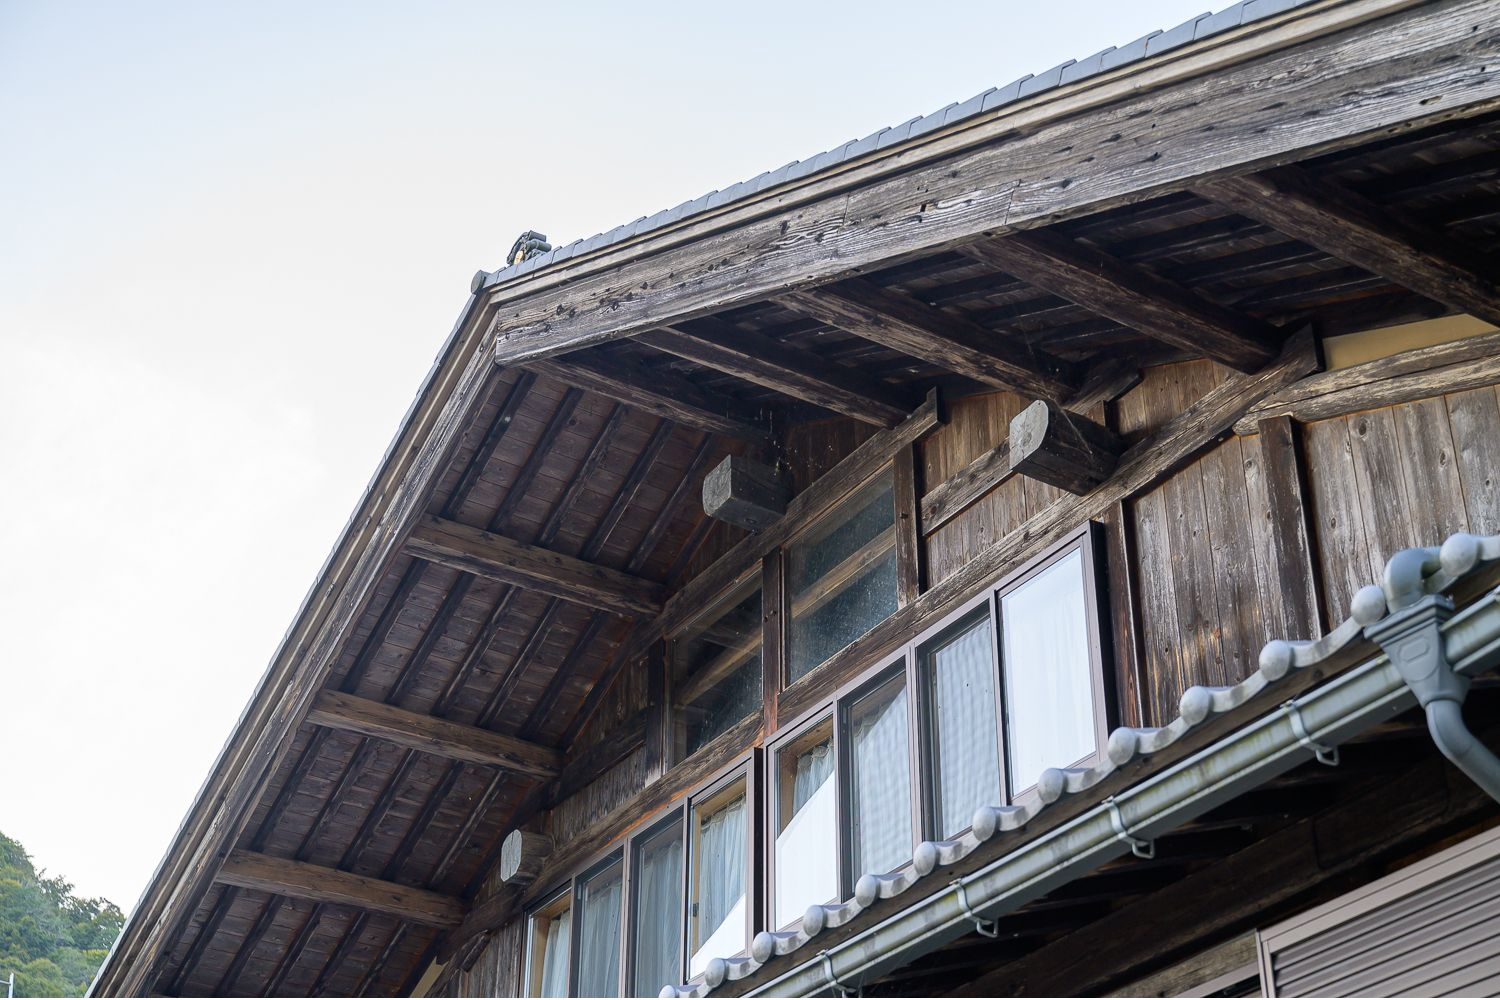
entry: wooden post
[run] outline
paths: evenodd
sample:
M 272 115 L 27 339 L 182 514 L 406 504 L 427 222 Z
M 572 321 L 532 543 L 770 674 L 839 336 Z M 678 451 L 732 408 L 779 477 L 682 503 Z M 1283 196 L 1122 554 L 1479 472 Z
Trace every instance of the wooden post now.
M 506 835 L 501 847 L 499 869 L 502 882 L 519 887 L 527 886 L 534 880 L 553 851 L 553 840 L 544 834 L 519 829 L 515 829 Z
M 1079 495 L 1087 493 L 1108 479 L 1113 472 L 1124 447 L 1119 437 L 1106 428 L 1080 415 L 1068 413 L 1049 400 L 1037 400 L 1011 420 L 1009 449 L 1012 468 L 1015 472 Z

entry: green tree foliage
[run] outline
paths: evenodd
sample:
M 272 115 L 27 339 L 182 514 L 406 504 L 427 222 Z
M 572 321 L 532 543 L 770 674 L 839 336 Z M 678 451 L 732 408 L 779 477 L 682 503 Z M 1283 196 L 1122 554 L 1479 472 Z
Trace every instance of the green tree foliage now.
M 72 885 L 60 877 L 49 877 L 37 870 L 20 843 L 0 834 L 0 981 L 15 972 L 16 997 L 82 997 L 125 921 L 119 907 L 103 898 L 83 899 L 72 895 Z

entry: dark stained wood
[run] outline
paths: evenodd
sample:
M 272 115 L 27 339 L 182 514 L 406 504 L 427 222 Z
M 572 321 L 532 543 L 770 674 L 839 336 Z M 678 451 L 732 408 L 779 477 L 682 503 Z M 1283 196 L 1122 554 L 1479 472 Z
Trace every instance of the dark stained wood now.
M 590 354 L 572 356 L 565 361 L 540 361 L 529 363 L 529 368 L 566 384 L 591 391 L 666 420 L 734 438 L 762 443 L 769 438 L 768 428 L 758 414 L 729 398 L 708 394 L 685 378 L 617 358 L 605 358 Z
M 649 725 L 649 711 L 641 711 L 587 747 L 581 754 L 568 758 L 558 779 L 547 791 L 546 805 L 550 808 L 574 794 L 599 777 L 622 760 L 646 744 Z
M 1495 284 L 1500 272 L 1486 256 L 1399 210 L 1377 204 L 1299 167 L 1286 167 L 1274 171 L 1225 179 L 1192 188 L 1197 194 L 1425 296 L 1500 326 L 1500 291 Z
M 791 491 L 776 468 L 745 456 L 729 455 L 704 477 L 702 499 L 704 512 L 709 516 L 752 531 L 762 530 L 785 514 Z
M 921 522 L 924 534 L 930 535 L 963 512 L 984 496 L 1012 476 L 1009 439 L 1001 441 L 972 461 L 960 471 L 934 488 L 923 497 L 921 503 Z
M 659 584 L 540 547 L 516 542 L 503 536 L 449 520 L 429 516 L 422 520 L 406 541 L 407 549 L 423 559 L 470 573 L 525 586 L 565 600 L 632 617 L 658 613 L 663 596 Z
M 925 577 L 922 564 L 923 552 L 919 497 L 920 493 L 919 475 L 914 444 L 908 444 L 897 451 L 894 457 L 893 489 L 896 507 L 895 536 L 897 567 L 898 601 L 904 605 L 916 600 L 922 590 Z
M 766 554 L 762 559 L 761 576 L 763 625 L 762 638 L 763 704 L 764 732 L 769 733 L 775 732 L 779 724 L 779 710 L 780 694 L 787 672 L 785 657 L 787 628 L 785 611 L 787 602 L 783 553 L 779 548 Z
M 501 768 L 520 774 L 546 779 L 557 777 L 562 764 L 561 755 L 556 750 L 486 730 L 336 691 L 324 691 L 318 697 L 308 715 L 311 724 L 358 734 L 457 761 Z
M 865 375 L 859 370 L 827 361 L 818 354 L 790 346 L 753 331 L 736 328 L 719 320 L 705 319 L 690 327 L 682 325 L 637 335 L 638 342 L 844 415 L 883 427 L 895 426 L 921 402 L 918 398 L 888 382 Z
M 1066 412 L 1049 400 L 1037 400 L 1011 420 L 1009 439 L 1009 458 L 1012 471 L 1079 495 L 1086 493 L 1104 482 L 1113 472 L 1124 449 L 1124 442 L 1109 429 L 1083 416 Z
M 326 867 L 243 851 L 234 851 L 218 871 L 217 880 L 223 884 L 320 902 L 354 907 L 434 926 L 455 926 L 462 920 L 465 908 L 461 900 L 423 889 L 392 883 Z
M 1253 371 L 1273 359 L 1283 335 L 1266 324 L 1223 307 L 1135 265 L 1123 262 L 1101 251 L 1042 229 L 1002 239 L 963 246 L 962 253 L 1168 344 L 1217 360 L 1241 371 Z
M 502 844 L 498 871 L 501 881 L 518 886 L 525 886 L 533 881 L 554 848 L 551 838 L 542 833 L 520 829 L 516 829 L 507 834 Z
M 1068 364 L 1013 339 L 997 335 L 963 317 L 948 313 L 857 278 L 809 291 L 788 293 L 777 298 L 778 303 L 827 324 L 984 383 L 1030 395 L 1066 399 L 1074 393 L 1078 377 Z
M 1122 725 L 1136 727 L 1145 726 L 1141 690 L 1143 657 L 1139 624 L 1141 612 L 1137 595 L 1138 587 L 1135 571 L 1137 556 L 1130 517 L 1125 504 L 1117 503 L 1105 516 L 1107 593 L 1109 601 L 1112 652 L 1117 704 Z
M 1312 638 L 1322 633 L 1326 618 L 1320 606 L 1317 569 L 1311 546 L 1305 482 L 1295 429 L 1288 417 L 1264 419 L 1258 423 L 1258 442 L 1270 516 L 1270 533 L 1283 592 L 1282 638 Z

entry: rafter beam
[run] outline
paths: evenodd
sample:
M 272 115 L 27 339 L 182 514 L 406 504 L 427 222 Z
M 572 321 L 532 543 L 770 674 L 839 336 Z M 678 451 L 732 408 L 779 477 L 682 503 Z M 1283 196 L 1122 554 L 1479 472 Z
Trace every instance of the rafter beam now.
M 883 427 L 895 426 L 920 403 L 920 398 L 890 383 L 755 332 L 741 329 L 719 320 L 702 319 L 691 327 L 680 325 L 644 333 L 634 338 L 640 343 L 832 411 Z
M 960 317 L 861 279 L 850 279 L 832 285 L 781 295 L 775 300 L 790 309 L 895 350 L 981 382 L 1035 397 L 1066 399 L 1076 390 L 1076 376 L 1068 363 Z
M 327 867 L 241 850 L 232 852 L 215 878 L 222 884 L 315 902 L 348 906 L 430 926 L 453 927 L 461 923 L 466 910 L 463 900 L 427 890 L 367 877 Z
M 458 762 L 496 767 L 509 771 L 549 780 L 560 773 L 562 757 L 555 749 L 501 734 L 334 690 L 325 690 L 318 695 L 308 716 L 309 723 L 327 728 L 355 733 Z
M 421 519 L 407 540 L 406 549 L 420 558 L 469 573 L 528 588 L 578 604 L 630 617 L 652 616 L 660 611 L 664 597 L 663 588 L 654 582 L 533 545 L 526 544 L 458 522 L 429 515 Z
M 759 443 L 769 440 L 769 428 L 760 416 L 748 407 L 723 397 L 712 396 L 687 379 L 667 371 L 649 369 L 638 362 L 576 353 L 563 360 L 534 361 L 526 365 L 529 369 L 571 386 L 590 391 L 666 420 L 733 438 Z
M 1054 232 L 1035 230 L 1003 239 L 972 244 L 959 249 L 967 256 L 1163 342 L 1208 357 L 1241 371 L 1255 371 L 1276 357 L 1282 335 L 1271 326 L 1218 305 L 1181 286 Z
M 1290 167 L 1193 186 L 1193 193 L 1417 293 L 1500 326 L 1500 269 L 1485 257 L 1417 219 L 1372 202 L 1344 187 L 1319 178 L 1304 168 Z

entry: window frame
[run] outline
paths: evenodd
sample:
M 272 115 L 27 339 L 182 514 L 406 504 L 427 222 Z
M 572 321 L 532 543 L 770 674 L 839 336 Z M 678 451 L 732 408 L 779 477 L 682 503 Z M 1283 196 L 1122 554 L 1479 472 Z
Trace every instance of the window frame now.
M 687 828 L 688 816 L 685 799 L 659 812 L 649 823 L 627 837 L 623 846 L 626 861 L 622 895 L 623 920 L 621 938 L 622 947 L 621 964 L 622 983 L 620 997 L 634 997 L 639 920 L 638 915 L 639 894 L 635 891 L 639 880 L 636 870 L 641 849 L 644 842 L 667 830 L 674 823 L 679 824 L 678 842 L 682 852 L 679 872 L 682 895 L 686 898 L 687 858 Z M 678 977 L 686 969 L 686 939 L 685 906 L 677 909 Z
M 545 954 L 538 956 L 536 952 L 536 923 L 539 918 L 555 920 L 557 916 L 545 917 L 544 912 L 553 908 L 566 899 L 567 909 L 571 915 L 574 900 L 573 891 L 573 879 L 569 878 L 554 888 L 535 904 L 527 909 L 524 914 L 526 922 L 525 966 L 521 992 L 528 998 L 540 996 L 540 971 L 537 967 L 538 957 L 545 961 Z M 567 974 L 564 992 L 572 996 L 573 939 L 572 926 L 570 921 L 568 940 L 569 949 Z
M 746 909 L 744 947 L 737 954 L 746 953 L 758 929 L 765 925 L 761 918 L 765 890 L 762 884 L 764 870 L 760 862 L 759 795 L 758 780 L 760 753 L 758 749 L 684 797 L 685 865 L 684 869 L 682 969 L 685 983 L 697 977 L 689 975 L 692 956 L 692 906 L 697 900 L 695 881 L 697 860 L 694 814 L 700 803 L 717 799 L 738 783 L 742 785 L 745 798 L 745 819 Z
M 903 647 L 835 699 L 835 741 L 839 746 L 835 761 L 835 777 L 839 797 L 840 873 L 841 900 L 853 897 L 855 883 L 864 873 L 855 870 L 854 759 L 852 712 L 859 702 L 900 677 L 906 696 L 906 752 L 908 775 L 909 852 L 904 862 L 886 874 L 903 872 L 913 864 L 912 855 L 926 832 L 921 810 L 922 765 L 915 727 L 913 672 L 907 647 Z
M 768 656 L 767 625 L 769 618 L 763 564 L 759 561 L 717 592 L 704 608 L 663 638 L 666 668 L 666 700 L 668 708 L 666 767 L 676 766 L 711 747 L 726 734 L 756 714 L 753 710 L 724 731 L 707 740 L 691 751 L 687 751 L 687 721 L 683 715 L 684 705 L 679 697 L 676 659 L 676 645 L 692 632 L 713 622 L 716 615 L 722 615 L 737 605 L 731 600 L 739 590 L 752 584 L 760 591 L 761 605 L 760 643 L 757 648 L 761 661 L 761 689 L 765 690 L 767 673 L 774 668 Z
M 580 893 L 584 883 L 616 864 L 620 865 L 621 872 L 620 927 L 620 959 L 617 970 L 616 996 L 626 997 L 626 968 L 630 952 L 628 948 L 631 889 L 630 861 L 633 836 L 604 849 L 570 878 L 572 920 L 569 959 L 568 993 L 570 997 L 579 997 L 580 951 L 581 937 L 584 923 L 580 906 Z
M 833 781 L 838 781 L 841 748 L 835 709 L 832 703 L 825 703 L 782 729 L 765 745 L 765 768 L 764 793 L 760 808 L 759 824 L 763 841 L 763 888 L 765 899 L 762 926 L 774 932 L 794 930 L 801 926 L 801 915 L 784 926 L 776 925 L 776 851 L 777 825 L 780 815 L 779 790 L 780 754 L 792 744 L 825 722 L 831 722 L 831 751 L 834 755 Z M 836 850 L 840 867 L 838 882 L 842 885 L 843 830 L 846 824 L 844 801 L 835 787 L 835 802 Z

